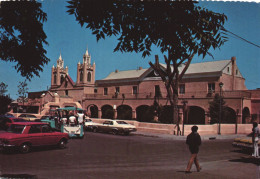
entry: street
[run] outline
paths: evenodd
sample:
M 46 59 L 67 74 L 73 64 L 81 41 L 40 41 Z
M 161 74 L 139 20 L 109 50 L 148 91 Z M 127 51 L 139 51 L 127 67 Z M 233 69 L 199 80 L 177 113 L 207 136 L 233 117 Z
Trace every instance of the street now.
M 71 139 L 68 144 L 66 149 L 46 148 L 36 149 L 27 154 L 11 153 L 0 153 L 0 175 L 5 176 L 32 176 L 40 179 L 55 178 L 87 178 L 89 179 L 104 178 L 108 179 L 113 178 L 124 179 L 129 178 L 142 179 L 149 178 L 149 179 L 174 178 L 260 178 L 259 171 L 259 160 L 251 157 L 250 154 L 244 153 L 237 149 L 232 147 L 232 139 L 218 140 L 203 140 L 199 155 L 199 161 L 202 168 L 202 172 L 196 172 L 194 164 L 190 174 L 185 174 L 185 169 L 190 156 L 189 152 L 184 140 L 176 140 L 172 138 L 159 137 L 155 137 L 133 134 L 126 136 L 87 132 L 84 139 Z

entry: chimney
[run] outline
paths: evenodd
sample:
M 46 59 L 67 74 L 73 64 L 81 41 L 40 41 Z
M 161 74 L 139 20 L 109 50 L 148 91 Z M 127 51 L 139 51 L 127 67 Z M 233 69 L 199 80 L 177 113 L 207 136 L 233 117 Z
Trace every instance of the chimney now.
M 142 70 L 144 68 L 140 67 L 139 66 L 138 70 Z
M 232 67 L 232 76 L 235 76 L 236 66 L 236 57 L 231 57 Z
M 232 90 L 235 90 L 235 82 L 236 68 L 236 57 L 232 56 L 234 57 L 231 57 L 232 67 L 232 76 L 233 80 L 232 85 Z
M 118 69 L 117 70 L 116 68 L 115 73 L 118 73 Z

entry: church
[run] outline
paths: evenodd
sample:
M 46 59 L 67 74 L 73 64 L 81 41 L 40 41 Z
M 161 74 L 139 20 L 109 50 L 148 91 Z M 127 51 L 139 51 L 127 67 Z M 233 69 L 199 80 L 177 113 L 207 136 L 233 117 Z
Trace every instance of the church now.
M 167 92 L 161 78 L 156 74 L 152 68 L 144 69 L 141 67 L 132 70 L 122 71 L 117 69 L 109 74 L 106 78 L 99 80 L 95 80 L 96 64 L 91 62 L 91 56 L 87 48 L 83 56 L 82 62 L 78 62 L 77 67 L 77 78 L 75 81 L 69 76 L 68 67 L 64 67 L 64 61 L 60 55 L 57 61 L 57 65 L 52 67 L 51 76 L 51 88 L 47 91 L 35 92 L 29 93 L 28 98 L 29 98 L 28 105 L 36 107 L 39 114 L 43 115 L 47 114 L 53 109 L 71 106 L 82 108 L 89 113 L 90 117 L 97 118 L 134 119 L 141 121 L 148 114 L 149 106 L 151 106 L 156 102 L 162 108 L 161 115 L 169 113 L 169 101 L 167 98 Z M 229 58 L 231 59 L 190 64 L 179 86 L 179 102 L 178 106 L 180 115 L 183 120 L 184 106 L 188 107 L 187 121 L 184 123 L 191 124 L 209 124 L 211 120 L 209 113 L 209 104 L 214 98 L 216 94 L 221 95 L 228 110 L 228 121 L 222 121 L 225 123 L 251 123 L 253 119 L 259 121 L 260 115 L 260 89 L 248 90 L 245 85 L 245 80 L 240 72 L 236 62 L 236 57 Z M 161 69 L 166 69 L 166 64 L 160 64 Z M 184 68 L 183 64 L 180 69 Z

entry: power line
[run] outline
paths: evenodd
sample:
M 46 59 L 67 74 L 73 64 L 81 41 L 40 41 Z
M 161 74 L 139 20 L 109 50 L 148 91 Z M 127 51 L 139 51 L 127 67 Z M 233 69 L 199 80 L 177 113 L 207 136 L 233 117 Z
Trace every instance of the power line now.
M 244 38 L 237 35 L 228 30 L 223 27 L 222 26 L 222 30 L 231 34 L 240 39 L 241 39 L 246 42 L 259 48 L 260 48 L 260 46 L 249 41 Z M 227 33 L 227 35 L 228 35 L 228 34 Z

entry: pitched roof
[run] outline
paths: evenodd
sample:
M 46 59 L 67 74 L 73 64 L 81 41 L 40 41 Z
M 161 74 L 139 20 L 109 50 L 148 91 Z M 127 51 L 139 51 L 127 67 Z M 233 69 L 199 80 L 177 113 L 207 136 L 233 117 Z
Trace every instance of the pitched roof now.
M 190 64 L 190 65 L 185 74 L 189 74 L 202 73 L 219 72 L 223 70 L 231 61 L 232 60 L 222 60 L 220 61 L 214 61 L 206 62 L 196 63 Z M 180 73 L 183 69 L 184 69 L 185 65 L 181 65 L 179 68 Z
M 189 67 L 185 74 L 185 75 L 192 74 L 206 73 L 221 72 L 230 62 L 231 64 L 231 60 L 222 60 L 220 61 L 215 61 L 196 63 L 191 63 Z M 114 80 L 134 78 L 138 78 L 142 76 L 148 69 L 142 69 L 140 70 L 136 70 L 118 71 L 112 72 L 105 78 L 101 80 Z M 184 64 L 179 67 L 179 71 L 181 72 L 185 66 Z M 160 65 L 165 68 L 166 68 L 166 64 L 161 64 L 160 62 Z
M 137 78 L 141 76 L 146 70 L 147 72 L 147 69 L 142 69 L 138 70 L 132 70 L 122 71 L 112 72 L 105 78 L 101 80 L 111 80 L 118 79 L 133 78 Z

